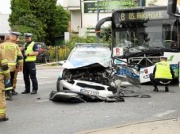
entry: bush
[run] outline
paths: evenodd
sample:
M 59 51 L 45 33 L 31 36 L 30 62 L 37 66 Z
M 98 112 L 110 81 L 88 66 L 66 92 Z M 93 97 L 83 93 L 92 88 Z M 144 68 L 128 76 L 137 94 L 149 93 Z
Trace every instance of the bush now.
M 51 61 L 55 61 L 66 60 L 68 56 L 70 51 L 68 50 L 71 50 L 67 47 L 65 46 L 50 46 L 48 52 L 49 50 L 50 56 Z
M 65 45 L 61 46 L 50 46 L 49 49 L 50 55 L 50 59 L 52 59 L 52 61 L 57 61 L 66 60 L 69 55 L 71 51 L 75 46 L 76 43 L 96 43 L 98 42 L 103 43 L 103 40 L 97 39 L 98 38 L 94 36 L 82 37 L 78 37 L 77 35 L 72 37 L 71 37 L 70 41 L 66 42 Z

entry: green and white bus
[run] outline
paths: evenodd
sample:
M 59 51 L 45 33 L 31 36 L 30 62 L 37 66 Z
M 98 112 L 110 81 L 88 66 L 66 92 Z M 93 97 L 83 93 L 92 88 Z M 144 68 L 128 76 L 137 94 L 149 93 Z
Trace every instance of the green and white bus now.
M 149 74 L 152 73 L 153 65 L 160 60 L 160 56 L 167 56 L 170 63 L 175 73 L 176 78 L 178 78 L 178 63 L 180 60 L 180 21 L 179 17 L 180 15 L 178 9 L 178 4 L 176 0 L 169 0 L 168 6 L 143 7 L 136 8 L 122 9 L 113 11 L 112 16 L 104 18 L 97 23 L 96 28 L 96 35 L 101 38 L 101 27 L 104 22 L 110 21 L 111 23 L 112 52 L 112 56 L 116 56 L 122 59 L 124 59 L 129 63 L 137 63 L 143 66 L 140 71 L 140 79 L 141 83 L 149 82 Z M 120 74 L 126 73 L 126 71 L 121 70 Z

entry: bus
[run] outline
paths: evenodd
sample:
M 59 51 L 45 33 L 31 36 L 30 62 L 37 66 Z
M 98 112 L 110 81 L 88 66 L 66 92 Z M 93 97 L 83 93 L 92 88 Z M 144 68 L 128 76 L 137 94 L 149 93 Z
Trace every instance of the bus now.
M 179 77 L 178 72 L 178 63 L 180 60 L 180 21 L 179 16 L 174 9 L 176 9 L 177 1 L 173 0 L 169 0 L 168 6 L 141 7 L 136 8 L 122 9 L 113 11 L 112 16 L 104 18 L 97 23 L 96 28 L 96 35 L 101 39 L 101 25 L 110 20 L 111 24 L 111 30 L 112 46 L 111 44 L 112 55 L 126 60 L 129 63 L 135 63 L 141 65 L 140 74 L 140 79 L 141 83 L 150 82 L 149 74 L 153 72 L 153 67 L 156 62 L 160 61 L 160 56 L 167 56 L 170 63 L 174 71 L 176 79 Z M 125 70 L 121 69 L 121 74 L 126 72 Z

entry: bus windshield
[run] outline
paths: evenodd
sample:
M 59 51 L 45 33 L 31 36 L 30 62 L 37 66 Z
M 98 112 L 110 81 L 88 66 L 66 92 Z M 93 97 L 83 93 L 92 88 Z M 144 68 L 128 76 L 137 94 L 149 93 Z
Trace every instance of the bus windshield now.
M 158 20 L 154 21 L 128 22 L 122 22 L 121 25 L 120 29 L 115 32 L 116 36 L 115 40 L 117 48 L 118 47 L 123 47 L 125 51 L 127 47 L 128 51 L 129 49 L 133 52 L 141 52 L 142 50 L 157 49 L 157 48 L 162 49 L 177 49 L 178 44 L 176 44 L 177 40 L 177 32 L 176 34 L 177 25 L 175 20 Z

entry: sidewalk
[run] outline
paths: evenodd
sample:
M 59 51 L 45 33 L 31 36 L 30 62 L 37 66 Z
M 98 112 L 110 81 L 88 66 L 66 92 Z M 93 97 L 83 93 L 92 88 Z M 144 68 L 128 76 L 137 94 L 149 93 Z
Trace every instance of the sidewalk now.
M 47 63 L 40 63 L 42 64 L 38 63 L 35 65 L 39 67 L 44 66 L 58 66 L 59 65 L 60 67 L 59 62 L 49 62 Z
M 37 68 L 61 68 L 61 64 L 60 66 L 59 62 L 48 62 L 50 63 L 37 64 L 36 65 Z
M 108 128 L 96 130 L 86 131 L 83 131 L 75 134 L 180 134 L 180 118 L 176 118 L 178 119 L 173 119 L 163 120 L 148 122 L 143 122 L 135 124 L 131 124 L 122 126 L 119 126 Z

